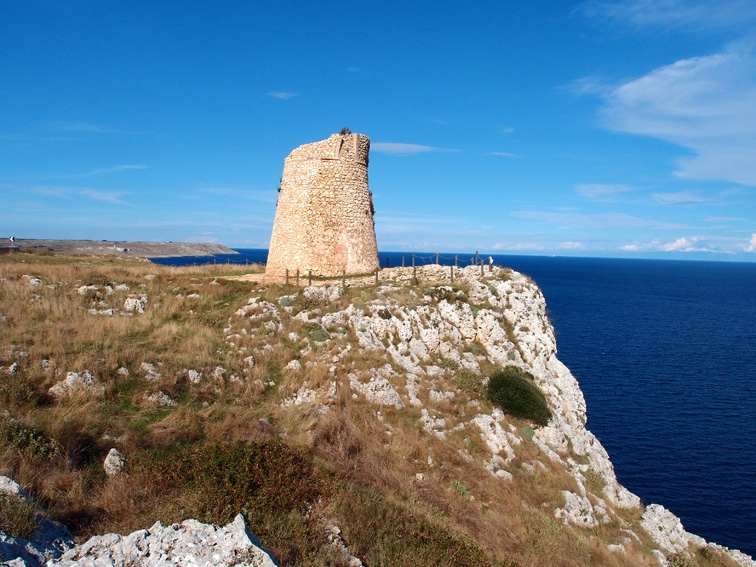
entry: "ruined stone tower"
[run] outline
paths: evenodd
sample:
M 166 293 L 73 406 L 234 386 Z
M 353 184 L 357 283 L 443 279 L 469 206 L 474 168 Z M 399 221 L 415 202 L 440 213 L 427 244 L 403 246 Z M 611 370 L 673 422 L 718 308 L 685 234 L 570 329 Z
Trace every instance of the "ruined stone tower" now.
M 379 268 L 379 264 L 374 226 L 372 196 L 368 187 L 369 137 L 359 134 L 332 134 L 327 140 L 299 146 L 285 159 L 280 192 L 269 249 L 266 275 L 283 276 L 287 268 L 292 277 L 298 269 L 303 276 L 311 270 L 314 276 L 334 276 L 372 272 Z

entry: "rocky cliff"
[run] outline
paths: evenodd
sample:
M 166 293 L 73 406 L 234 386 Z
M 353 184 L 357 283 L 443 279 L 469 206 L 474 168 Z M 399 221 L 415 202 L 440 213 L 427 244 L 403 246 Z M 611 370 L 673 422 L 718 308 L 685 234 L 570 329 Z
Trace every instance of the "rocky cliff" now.
M 257 290 L 238 308 L 222 331 L 226 346 L 242 355 L 248 368 L 264 366 L 287 344 L 281 380 L 264 383 L 249 372 L 231 376 L 228 383 L 247 383 L 249 388 L 273 388 L 278 423 L 281 435 L 313 446 L 323 460 L 331 459 L 330 472 L 380 488 L 400 505 L 427 512 L 430 521 L 475 542 L 494 559 L 484 564 L 531 565 L 756 565 L 750 557 L 706 541 L 685 531 L 679 519 L 659 505 L 646 506 L 616 480 L 611 460 L 598 439 L 586 427 L 586 405 L 577 380 L 558 358 L 555 338 L 541 290 L 525 276 L 507 269 L 470 267 L 452 272 L 449 267 L 428 266 L 417 269 L 416 279 L 411 269 L 382 270 L 378 287 L 358 289 L 327 285 L 296 290 L 281 287 Z M 98 537 L 68 551 L 49 565 L 142 565 L 165 564 L 266 565 L 270 562 L 240 517 L 222 530 L 190 520 L 167 527 L 159 524 L 126 537 L 111 535 Z M 486 378 L 492 370 L 513 365 L 532 374 L 553 415 L 546 426 L 537 426 L 504 413 L 484 398 Z M 325 540 L 341 565 L 380 564 L 374 550 L 362 541 L 346 510 L 336 505 L 329 507 L 322 525 Z M 34 563 L 33 554 L 26 554 L 13 564 Z M 9 540 L 5 535 L 0 552 L 8 559 Z

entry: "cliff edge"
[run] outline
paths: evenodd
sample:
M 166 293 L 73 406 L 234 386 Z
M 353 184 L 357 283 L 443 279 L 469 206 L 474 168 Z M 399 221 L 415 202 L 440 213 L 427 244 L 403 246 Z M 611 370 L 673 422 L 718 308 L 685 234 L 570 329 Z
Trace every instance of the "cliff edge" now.
M 382 270 L 378 286 L 343 288 L 339 285 L 251 287 L 243 300 L 234 282 L 232 308 L 222 330 L 212 327 L 225 344 L 223 365 L 179 369 L 166 355 L 152 354 L 152 363 L 124 369 L 129 378 L 129 402 L 161 407 L 159 413 L 147 409 L 154 435 L 145 438 L 160 448 L 161 463 L 146 459 L 128 426 L 104 421 L 99 425 L 132 465 L 100 484 L 104 495 L 138 493 L 143 500 L 154 497 L 146 480 L 170 494 L 175 507 L 159 513 L 179 521 L 179 514 L 194 511 L 218 522 L 243 514 L 225 529 L 246 534 L 244 519 L 272 553 L 288 564 L 314 565 L 321 561 L 354 567 L 364 564 L 569 566 L 586 565 L 756 566 L 749 556 L 705 541 L 685 531 L 679 519 L 659 505 L 646 506 L 617 481 L 609 455 L 586 426 L 586 405 L 577 380 L 560 360 L 542 291 L 525 276 L 509 269 L 426 267 Z M 104 535 L 66 552 L 59 564 L 101 564 L 105 557 L 115 565 L 149 565 L 123 546 L 127 541 L 142 550 L 150 540 L 184 541 L 178 533 L 201 532 L 214 541 L 232 536 L 190 520 L 135 532 L 127 537 Z M 544 427 L 501 410 L 486 398 L 487 379 L 497 369 L 513 366 L 532 376 L 553 415 Z M 122 387 L 101 371 L 90 379 L 100 387 L 57 400 L 55 408 L 117 404 Z M 152 287 L 145 314 L 126 318 L 118 325 L 138 325 L 143 316 L 158 328 L 162 288 Z M 217 565 L 250 565 L 250 533 L 238 548 L 212 560 Z M 215 279 L 204 287 L 194 281 L 198 297 L 221 293 Z M 126 506 L 93 494 L 114 513 L 140 506 L 136 501 Z M 11 372 L 22 373 L 32 363 L 27 355 Z M 139 389 L 163 393 L 144 402 Z M 184 556 L 170 560 L 177 565 L 196 564 Z M 174 336 L 178 332 L 173 315 L 166 319 Z M 179 383 L 182 400 L 170 397 Z M 174 295 L 176 282 L 165 282 Z M 44 278 L 34 288 L 42 294 Z

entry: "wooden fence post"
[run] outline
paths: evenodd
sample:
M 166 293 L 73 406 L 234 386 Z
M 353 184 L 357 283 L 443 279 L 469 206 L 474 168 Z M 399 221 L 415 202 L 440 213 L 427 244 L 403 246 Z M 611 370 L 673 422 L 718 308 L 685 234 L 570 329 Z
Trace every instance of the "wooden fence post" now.
M 378 285 L 379 281 L 379 269 L 376 269 L 375 274 L 375 284 Z
M 454 266 L 450 266 L 451 280 L 452 285 L 454 282 Z
M 308 278 L 308 286 L 311 286 L 312 284 L 312 271 L 310 268 Z
M 436 253 L 436 264 L 439 265 L 439 253 Z
M 342 273 L 342 292 L 346 291 L 345 290 L 345 270 L 343 270 Z
M 296 274 L 296 286 L 299 287 L 299 269 L 297 269 Z
M 285 282 L 288 287 L 289 284 L 289 271 L 287 267 L 285 274 Z
M 455 267 L 458 267 L 458 255 L 455 255 Z

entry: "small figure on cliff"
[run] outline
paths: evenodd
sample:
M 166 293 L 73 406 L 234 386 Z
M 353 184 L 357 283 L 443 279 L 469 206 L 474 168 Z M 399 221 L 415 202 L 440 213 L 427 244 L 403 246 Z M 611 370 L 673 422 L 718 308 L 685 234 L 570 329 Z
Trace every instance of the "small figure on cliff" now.
M 351 130 L 347 127 L 345 127 L 340 131 L 340 135 L 348 135 L 352 134 Z

